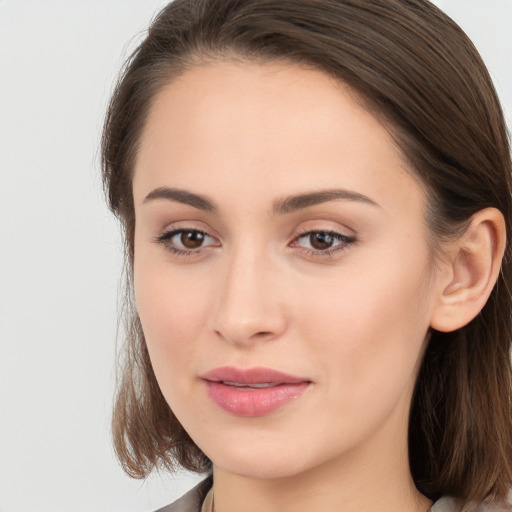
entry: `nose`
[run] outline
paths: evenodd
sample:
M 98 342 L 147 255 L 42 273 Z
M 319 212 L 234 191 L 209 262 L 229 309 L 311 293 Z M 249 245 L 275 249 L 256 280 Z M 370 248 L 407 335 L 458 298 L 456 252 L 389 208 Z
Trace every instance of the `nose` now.
M 279 271 L 271 261 L 262 254 L 245 250 L 240 251 L 229 260 L 224 262 L 223 271 L 218 274 L 220 284 L 215 305 L 211 312 L 210 327 L 218 337 L 231 344 L 248 347 L 259 341 L 276 339 L 286 330 L 286 318 L 279 288 L 283 286 L 279 278 Z

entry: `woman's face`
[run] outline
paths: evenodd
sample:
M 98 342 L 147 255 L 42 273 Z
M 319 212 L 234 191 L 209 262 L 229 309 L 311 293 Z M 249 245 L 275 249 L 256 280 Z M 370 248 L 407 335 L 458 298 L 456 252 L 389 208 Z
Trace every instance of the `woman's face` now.
M 432 272 L 424 214 L 426 197 L 385 128 L 355 101 L 349 90 L 320 72 L 285 64 L 239 64 L 225 62 L 191 69 L 160 92 L 150 111 L 137 158 L 133 183 L 136 215 L 134 276 L 137 305 L 156 377 L 170 407 L 198 446 L 224 471 L 251 476 L 288 476 L 334 463 L 399 458 L 406 459 L 407 420 L 411 397 L 436 299 L 438 280 Z

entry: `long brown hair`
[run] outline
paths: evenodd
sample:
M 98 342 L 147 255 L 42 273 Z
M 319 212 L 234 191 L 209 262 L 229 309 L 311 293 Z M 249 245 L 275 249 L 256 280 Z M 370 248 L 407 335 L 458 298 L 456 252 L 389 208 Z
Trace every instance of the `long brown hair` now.
M 208 471 L 211 463 L 185 432 L 164 400 L 154 376 L 132 295 L 132 273 L 135 220 L 131 181 L 138 144 L 151 103 L 162 86 L 191 66 L 226 58 L 262 62 L 280 60 L 304 64 L 326 72 L 351 87 L 368 107 L 388 128 L 429 195 L 427 217 L 433 242 L 455 235 L 474 213 L 489 206 L 499 209 L 506 219 L 508 243 L 498 282 L 481 314 L 465 327 L 452 333 L 433 332 L 417 381 L 410 414 L 409 453 L 411 472 L 419 490 L 433 499 L 445 493 L 467 500 L 492 496 L 503 497 L 512 482 L 511 373 L 512 300 L 510 287 L 512 267 L 512 194 L 510 148 L 501 107 L 485 66 L 470 40 L 456 24 L 427 0 L 175 0 L 157 15 L 144 39 L 127 63 L 114 92 L 106 118 L 102 142 L 104 182 L 110 208 L 121 220 L 125 233 L 127 261 L 126 342 L 113 418 L 113 431 L 115 450 L 126 471 L 134 477 L 143 477 L 156 466 L 172 468 L 176 463 L 194 471 Z

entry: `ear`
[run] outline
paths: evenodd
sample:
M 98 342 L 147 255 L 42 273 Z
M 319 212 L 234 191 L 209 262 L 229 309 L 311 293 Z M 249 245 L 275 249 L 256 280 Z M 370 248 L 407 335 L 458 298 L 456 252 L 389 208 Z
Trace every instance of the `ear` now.
M 487 208 L 474 215 L 468 228 L 464 234 L 451 245 L 446 254 L 447 258 L 442 263 L 442 270 L 439 275 L 439 291 L 431 319 L 431 327 L 441 332 L 451 332 L 466 325 L 477 316 L 486 303 L 497 280 L 499 274 L 506 243 L 506 231 L 504 218 L 500 211 L 494 208 Z

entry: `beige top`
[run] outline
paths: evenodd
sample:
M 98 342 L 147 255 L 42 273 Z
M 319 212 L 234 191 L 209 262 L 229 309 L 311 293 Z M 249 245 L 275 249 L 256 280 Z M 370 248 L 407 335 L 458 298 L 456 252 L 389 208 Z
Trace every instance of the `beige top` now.
M 204 500 L 201 508 L 201 512 L 214 512 L 213 507 L 213 488 L 210 488 Z
M 212 480 L 210 476 L 192 489 L 181 498 L 176 501 L 172 504 L 158 510 L 157 512 L 214 512 L 213 507 L 213 501 Z M 435 502 L 427 512 L 512 512 L 512 493 L 506 503 L 482 503 L 478 504 L 472 502 L 464 504 L 455 498 L 445 497 Z

